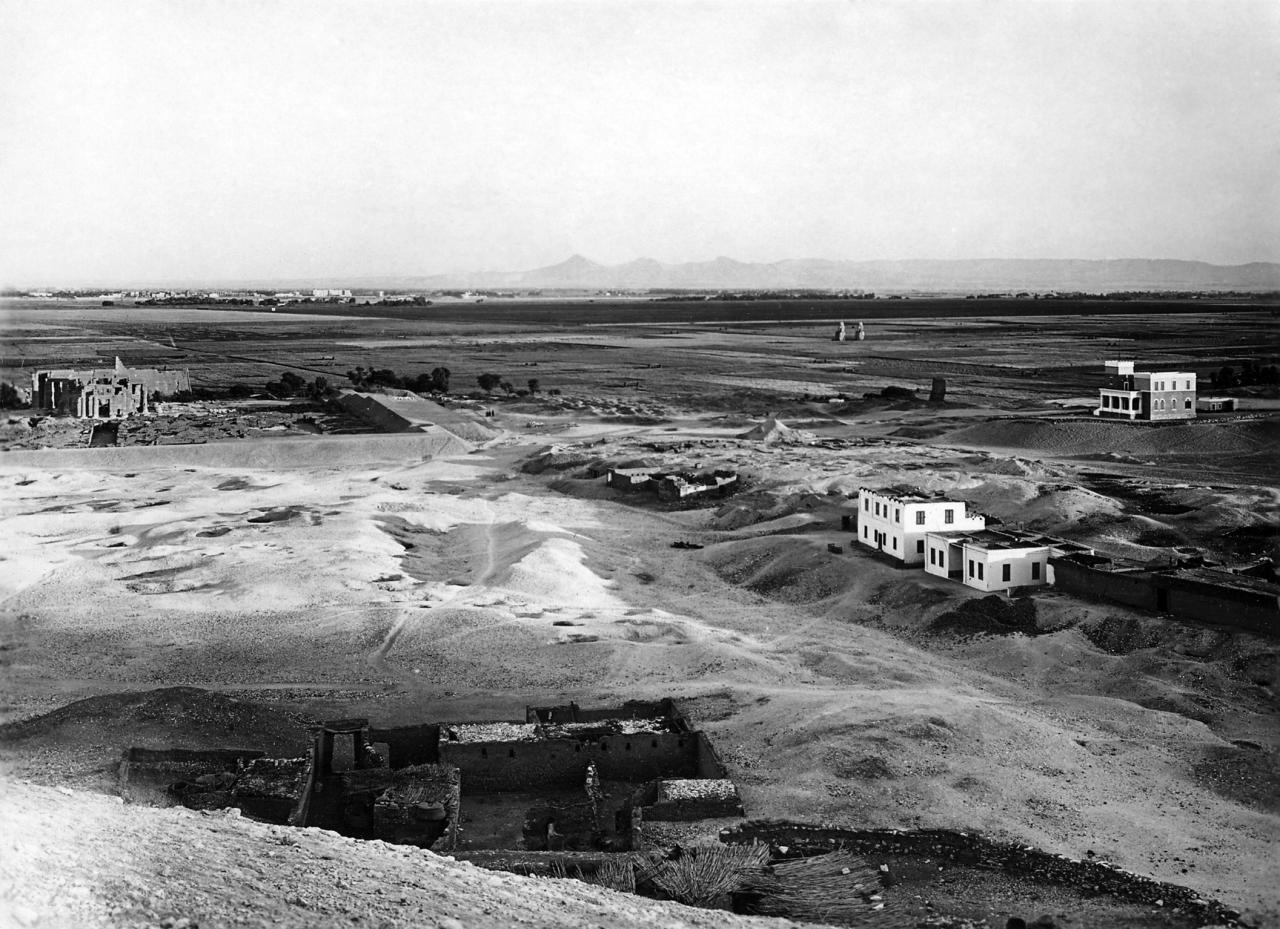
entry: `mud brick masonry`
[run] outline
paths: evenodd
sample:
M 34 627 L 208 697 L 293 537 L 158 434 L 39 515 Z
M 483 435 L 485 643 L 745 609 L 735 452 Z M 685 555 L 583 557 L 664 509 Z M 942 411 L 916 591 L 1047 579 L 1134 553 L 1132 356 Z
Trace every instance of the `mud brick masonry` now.
M 191 390 L 188 371 L 132 368 L 126 367 L 117 356 L 113 368 L 79 370 L 67 369 L 39 370 L 32 375 L 32 405 L 37 409 L 91 419 L 112 419 L 150 412 L 152 394 L 170 394 Z

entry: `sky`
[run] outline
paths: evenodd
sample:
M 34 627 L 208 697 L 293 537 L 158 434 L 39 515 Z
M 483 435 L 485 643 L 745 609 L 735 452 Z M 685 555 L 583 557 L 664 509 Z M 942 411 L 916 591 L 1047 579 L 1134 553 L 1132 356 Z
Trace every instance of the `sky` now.
M 1280 258 L 1280 3 L 1269 0 L 850 2 L 428 2 L 304 0 L 0 0 L 0 283 L 36 285 L 397 275 L 534 268 L 579 253 L 606 264 L 647 257 L 663 261 L 960 258 L 1181 258 L 1231 264 Z

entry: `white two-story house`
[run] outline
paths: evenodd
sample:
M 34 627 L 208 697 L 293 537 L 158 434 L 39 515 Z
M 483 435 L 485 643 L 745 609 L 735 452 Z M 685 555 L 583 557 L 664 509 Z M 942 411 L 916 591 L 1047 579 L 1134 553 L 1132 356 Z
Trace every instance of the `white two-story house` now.
M 1053 578 L 1049 558 L 1069 554 L 1094 552 L 1089 547 L 1062 539 L 1018 530 L 984 530 L 974 533 L 930 532 L 925 541 L 927 556 L 924 567 L 926 572 L 941 577 L 960 581 L 967 586 L 987 592 L 1005 591 L 1011 588 L 1052 584 Z
M 860 489 L 858 497 L 858 541 L 865 546 L 885 553 L 909 565 L 923 564 L 926 557 L 926 534 L 933 532 L 976 532 L 985 528 L 985 517 L 971 511 L 965 503 L 928 496 L 913 488 L 893 487 L 879 490 Z

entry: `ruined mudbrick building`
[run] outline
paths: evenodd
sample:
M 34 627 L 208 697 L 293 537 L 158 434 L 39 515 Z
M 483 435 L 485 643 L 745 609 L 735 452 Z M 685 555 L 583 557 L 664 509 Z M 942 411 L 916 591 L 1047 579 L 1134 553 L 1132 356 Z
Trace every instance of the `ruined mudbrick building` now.
M 31 403 L 36 409 L 90 419 L 112 419 L 150 412 L 151 397 L 156 394 L 171 394 L 190 390 L 190 378 L 187 370 L 171 370 L 128 368 L 117 357 L 113 368 L 75 370 L 71 369 L 39 370 L 32 375 Z

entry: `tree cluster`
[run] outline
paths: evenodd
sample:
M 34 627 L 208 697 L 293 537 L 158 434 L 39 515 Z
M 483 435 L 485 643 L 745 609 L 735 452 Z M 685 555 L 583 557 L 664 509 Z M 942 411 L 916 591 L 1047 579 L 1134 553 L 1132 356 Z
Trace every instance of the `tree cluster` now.
M 449 391 L 451 373 L 447 367 L 439 366 L 428 373 L 421 373 L 415 376 L 400 375 L 390 369 L 367 369 L 359 367 L 347 372 L 347 377 L 358 390 L 365 390 L 377 387 L 403 389 L 419 393 L 436 392 L 445 393 Z
M 1255 360 L 1247 360 L 1242 363 L 1242 369 L 1239 373 L 1230 365 L 1225 365 L 1217 371 L 1211 372 L 1209 380 L 1213 387 L 1222 389 L 1246 386 L 1280 384 L 1280 370 L 1275 363 L 1265 366 Z
M 541 388 L 539 379 L 533 377 L 527 381 L 527 389 L 517 388 L 501 375 L 487 372 L 477 376 L 477 383 L 484 392 L 491 393 L 496 389 L 500 389 L 507 395 L 515 394 L 518 396 L 523 397 L 538 393 Z
M 266 392 L 278 399 L 302 397 L 315 401 L 327 399 L 338 393 L 329 383 L 326 377 L 319 376 L 309 383 L 299 375 L 291 371 L 285 371 L 278 381 L 270 381 L 265 386 Z

